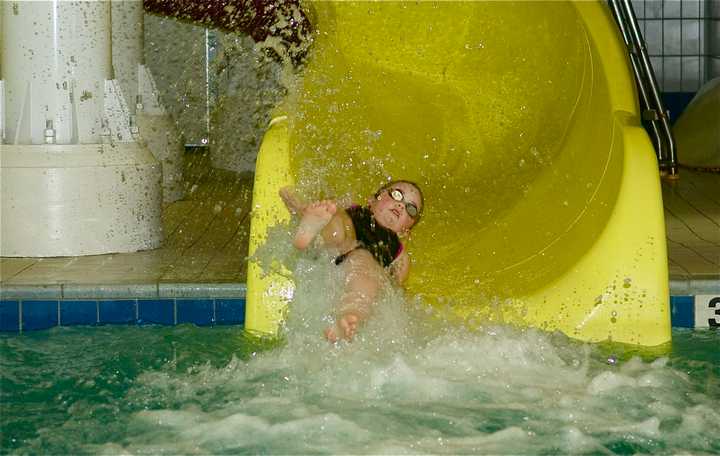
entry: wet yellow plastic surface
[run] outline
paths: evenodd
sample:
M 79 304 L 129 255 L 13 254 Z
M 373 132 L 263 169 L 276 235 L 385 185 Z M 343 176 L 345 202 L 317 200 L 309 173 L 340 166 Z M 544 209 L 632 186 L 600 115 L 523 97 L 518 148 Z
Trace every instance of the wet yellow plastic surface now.
M 701 88 L 673 126 L 673 131 L 677 145 L 678 160 L 681 164 L 692 167 L 715 168 L 720 168 L 720 77 L 708 82 Z
M 571 337 L 591 341 L 610 340 L 650 346 L 670 341 L 669 293 L 660 185 L 652 145 L 639 124 L 634 89 L 623 47 L 604 2 L 311 2 L 312 18 L 318 33 L 299 88 L 289 95 L 287 129 L 274 126 L 265 139 L 257 169 L 255 202 L 260 205 L 281 204 L 273 194 L 285 182 L 293 182 L 305 198 L 345 196 L 362 203 L 386 179 L 410 179 L 422 185 L 427 207 L 408 244 L 413 263 L 407 290 L 433 304 L 443 314 L 471 324 L 497 321 L 563 331 Z M 260 290 L 249 272 L 248 328 L 271 332 L 277 325 L 278 312 L 265 313 L 265 307 L 278 308 L 274 297 Z M 281 216 L 259 212 L 253 220 L 252 237 L 257 240 Z M 268 185 L 265 200 L 256 188 Z M 290 157 L 281 160 L 262 158 L 266 155 Z
M 287 185 L 292 185 L 293 181 L 289 166 L 288 132 L 286 123 L 282 118 L 274 120 L 264 137 L 256 165 L 250 228 L 249 252 L 251 257 L 266 240 L 268 227 L 289 219 L 290 215 L 278 196 L 279 189 Z M 265 334 L 272 334 L 276 332 L 284 310 L 292 296 L 294 285 L 287 270 L 280 264 L 269 264 L 250 261 L 248 265 L 245 326 L 248 330 Z

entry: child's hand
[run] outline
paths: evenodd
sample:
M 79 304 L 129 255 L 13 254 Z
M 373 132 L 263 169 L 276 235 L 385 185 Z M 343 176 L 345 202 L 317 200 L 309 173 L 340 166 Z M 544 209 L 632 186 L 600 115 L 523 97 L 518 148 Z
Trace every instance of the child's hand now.
M 358 325 L 360 321 L 359 317 L 354 313 L 349 312 L 340 317 L 335 325 L 326 329 L 324 332 L 325 337 L 329 342 L 334 343 L 341 339 L 351 341 L 356 334 Z

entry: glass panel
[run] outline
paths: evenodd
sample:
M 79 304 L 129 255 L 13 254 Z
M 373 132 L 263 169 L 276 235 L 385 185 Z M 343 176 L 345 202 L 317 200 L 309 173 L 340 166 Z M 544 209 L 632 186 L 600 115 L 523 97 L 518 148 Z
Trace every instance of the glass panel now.
M 643 19 L 645 16 L 645 1 L 643 0 L 632 0 L 632 6 L 636 16 L 639 19 Z
M 680 18 L 681 10 L 681 4 L 680 0 L 664 0 L 663 5 L 663 18 L 667 19 L 670 18 Z
M 679 55 L 681 50 L 681 20 L 663 20 L 663 55 Z
M 658 18 L 658 19 L 662 17 L 662 1 L 656 0 L 650 0 L 645 2 L 645 17 L 648 18 Z
M 681 90 L 685 92 L 693 92 L 698 90 L 700 86 L 702 76 L 700 72 L 700 57 L 694 57 L 682 57 L 682 79 Z
M 682 16 L 684 18 L 700 18 L 700 2 L 697 0 L 683 0 L 681 8 Z
M 681 83 L 681 61 L 680 57 L 664 57 L 664 83 L 662 89 L 664 91 L 680 91 Z
M 699 55 L 703 53 L 700 47 L 700 21 L 696 19 L 694 20 L 682 20 L 682 34 L 681 41 L 683 55 Z
M 662 22 L 659 20 L 645 20 L 645 39 L 649 55 L 662 55 Z
M 657 82 L 661 90 L 664 85 L 663 59 L 662 57 L 651 57 L 650 59 Z

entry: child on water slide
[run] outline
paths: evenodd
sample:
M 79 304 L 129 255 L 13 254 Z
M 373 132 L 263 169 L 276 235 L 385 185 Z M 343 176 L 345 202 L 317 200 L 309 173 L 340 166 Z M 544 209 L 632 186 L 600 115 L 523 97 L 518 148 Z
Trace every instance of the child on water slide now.
M 354 205 L 346 209 L 338 209 L 334 200 L 324 200 L 306 204 L 300 201 L 288 186 L 280 190 L 280 196 L 292 214 L 300 214 L 300 222 L 292 243 L 299 250 L 306 250 L 316 237 L 320 240 L 323 247 L 331 250 L 336 255 L 334 263 L 344 269 L 345 280 L 343 293 L 336 309 L 336 323 L 324 331 L 325 337 L 333 343 L 341 339 L 352 340 L 360 324 L 369 318 L 373 307 L 388 276 L 402 286 L 409 273 L 410 262 L 400 238 L 406 238 L 411 229 L 419 220 L 424 204 L 423 195 L 418 185 L 410 181 L 398 180 L 382 186 L 368 202 L 367 206 Z

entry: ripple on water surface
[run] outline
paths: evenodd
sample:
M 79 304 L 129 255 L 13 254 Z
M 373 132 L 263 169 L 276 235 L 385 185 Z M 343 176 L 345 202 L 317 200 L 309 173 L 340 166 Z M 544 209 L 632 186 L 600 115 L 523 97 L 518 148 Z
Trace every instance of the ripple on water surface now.
M 269 344 L 250 337 L 238 328 L 144 327 L 57 328 L 50 331 L 1 337 L 2 451 L 22 453 L 166 454 L 187 453 L 545 453 L 570 452 L 659 453 L 720 452 L 720 355 L 720 331 L 674 331 L 673 351 L 662 357 L 634 354 L 626 348 L 582 344 L 557 334 L 495 326 L 475 332 L 447 331 L 419 323 L 421 311 L 411 310 L 392 292 L 355 343 L 331 346 L 320 338 L 321 316 L 328 311 L 333 295 L 319 277 L 328 272 L 316 267 L 311 287 L 299 287 L 294 305 L 298 305 L 284 344 Z

